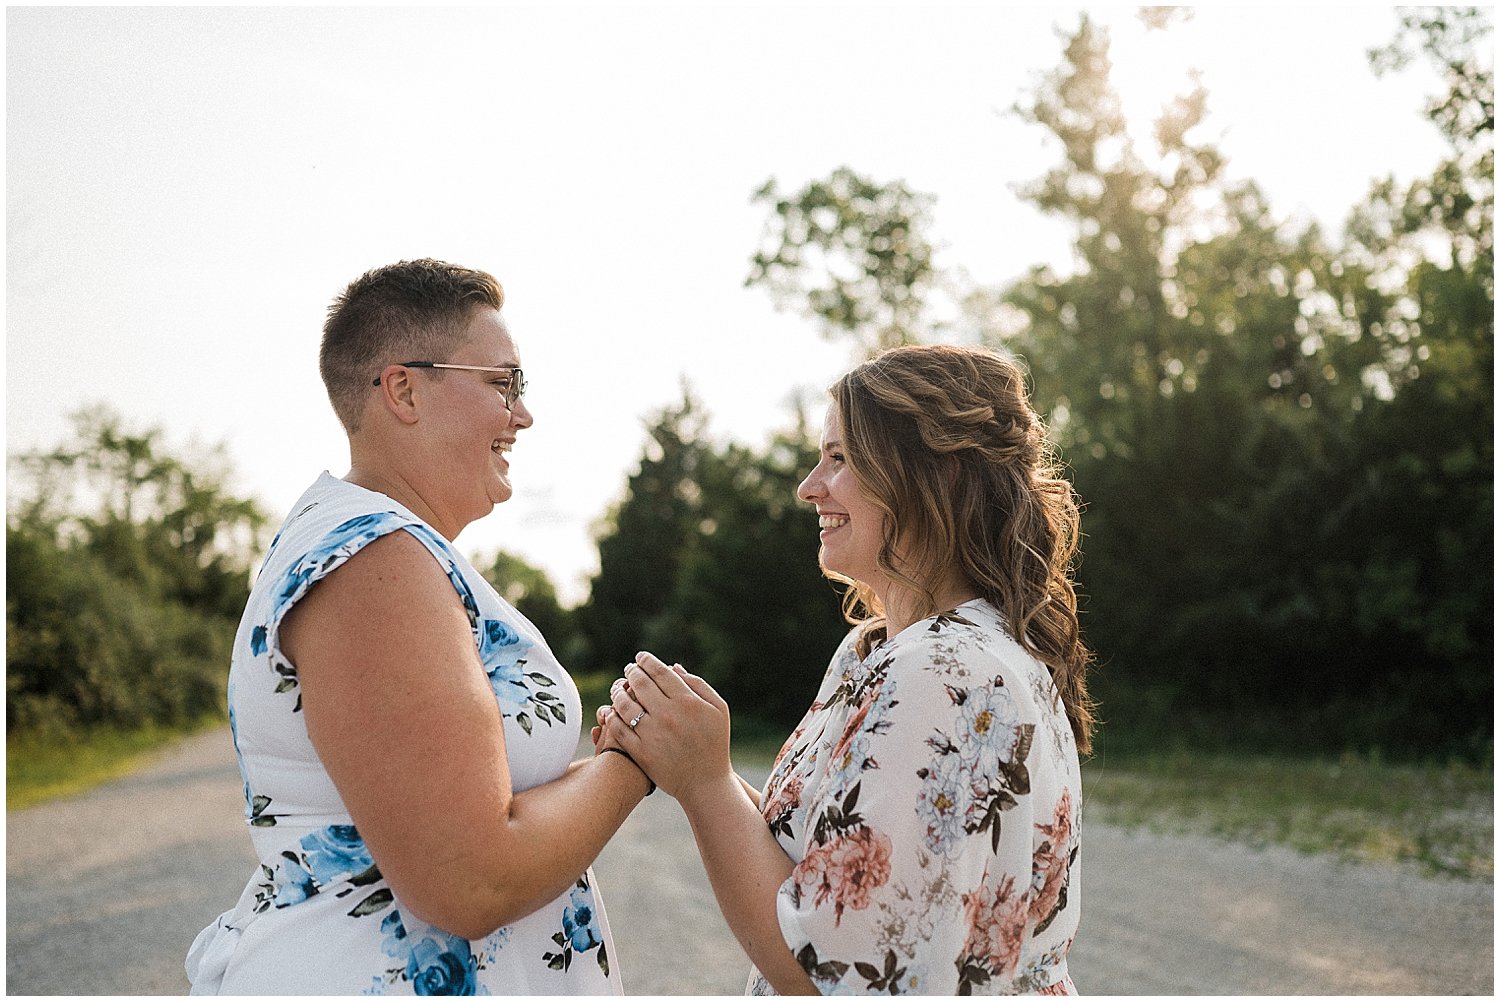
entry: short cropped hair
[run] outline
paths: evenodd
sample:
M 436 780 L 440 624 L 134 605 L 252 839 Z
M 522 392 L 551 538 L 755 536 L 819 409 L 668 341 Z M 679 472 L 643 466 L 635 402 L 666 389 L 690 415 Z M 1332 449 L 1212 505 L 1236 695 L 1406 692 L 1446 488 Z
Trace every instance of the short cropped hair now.
M 412 360 L 443 361 L 456 349 L 476 309 L 487 307 L 498 311 L 504 304 L 504 292 L 497 280 L 487 273 L 432 259 L 417 259 L 372 269 L 350 284 L 331 304 L 324 326 L 320 352 L 320 372 L 335 413 L 348 432 L 355 432 L 373 381 L 385 366 Z

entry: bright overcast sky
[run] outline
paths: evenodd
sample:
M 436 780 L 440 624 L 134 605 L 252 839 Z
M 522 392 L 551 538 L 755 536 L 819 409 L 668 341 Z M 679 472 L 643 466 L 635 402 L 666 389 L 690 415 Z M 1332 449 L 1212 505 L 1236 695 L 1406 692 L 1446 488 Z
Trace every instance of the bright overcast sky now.
M 816 400 L 850 355 L 742 283 L 765 218 L 748 196 L 771 175 L 789 190 L 842 165 L 937 196 L 933 236 L 946 247 L 940 262 L 997 285 L 1039 262 L 1068 263 L 1067 236 L 1012 192 L 1056 160 L 1040 133 L 1006 113 L 1035 76 L 1061 60 L 1055 26 L 1074 27 L 1077 8 L 908 4 L 558 5 L 486 8 L 7 8 L 7 442 L 11 451 L 59 443 L 75 408 L 104 400 L 136 426 L 161 425 L 174 446 L 223 443 L 240 492 L 257 495 L 278 519 L 319 471 L 346 472 L 347 448 L 316 374 L 316 348 L 327 302 L 368 267 L 433 255 L 493 272 L 507 289 L 506 314 L 523 355 L 536 422 L 511 456 L 516 497 L 459 539 L 470 554 L 504 547 L 547 569 L 567 601 L 580 599 L 597 561 L 591 534 L 640 456 L 645 417 L 678 399 L 685 379 L 712 413 L 714 433 L 756 445 L 789 421 L 789 400 L 799 387 Z M 1420 106 L 1435 85 L 1424 67 L 1377 81 L 1364 52 L 1391 39 L 1397 19 L 1389 7 L 1201 8 L 1193 21 L 1147 36 L 1127 7 L 1096 8 L 1096 19 L 1112 27 L 1127 110 L 1144 117 L 1199 67 L 1211 96 L 1210 130 L 1231 158 L 1231 174 L 1260 181 L 1280 216 L 1338 225 L 1377 175 L 1411 179 L 1434 166 L 1443 149 Z

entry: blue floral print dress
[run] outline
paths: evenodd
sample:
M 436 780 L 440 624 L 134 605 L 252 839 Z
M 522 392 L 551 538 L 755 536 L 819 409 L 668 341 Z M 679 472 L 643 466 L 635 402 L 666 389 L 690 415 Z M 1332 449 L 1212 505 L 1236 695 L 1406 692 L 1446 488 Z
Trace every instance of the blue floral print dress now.
M 860 660 L 853 631 L 836 652 L 815 702 L 780 752 L 762 795 L 762 814 L 795 866 L 776 899 L 781 933 L 793 954 L 823 994 L 1075 994 L 1065 961 L 1079 922 L 1080 776 L 1075 740 L 1048 670 L 1012 639 L 998 610 L 982 599 L 908 626 Z M 774 994 L 764 978 L 752 970 L 749 993 Z
M 576 688 L 535 627 L 506 602 L 435 530 L 387 497 L 325 474 L 301 497 L 273 543 L 250 596 L 236 639 L 229 679 L 229 716 L 244 786 L 245 815 L 258 862 L 237 905 L 200 933 L 188 954 L 187 969 L 194 994 L 600 995 L 621 993 L 609 929 L 591 870 L 580 874 L 569 891 L 550 904 L 481 940 L 469 941 L 429 925 L 407 911 L 383 878 L 307 736 L 296 669 L 280 650 L 278 635 L 285 614 L 314 584 L 375 539 L 401 529 L 423 543 L 442 567 L 466 609 L 478 652 L 500 707 L 514 790 L 521 791 L 562 776 L 577 747 L 581 706 Z

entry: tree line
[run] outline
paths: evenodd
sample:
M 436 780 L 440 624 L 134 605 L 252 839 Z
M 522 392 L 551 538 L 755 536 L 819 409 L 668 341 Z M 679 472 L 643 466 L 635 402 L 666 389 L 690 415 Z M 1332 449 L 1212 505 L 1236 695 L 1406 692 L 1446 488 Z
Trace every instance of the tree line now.
M 1196 86 L 1163 110 L 1149 148 L 1136 147 L 1109 81 L 1108 34 L 1085 16 L 1064 38 L 1062 58 L 1013 109 L 1057 149 L 1057 163 L 1021 195 L 1073 228 L 1074 266 L 1064 274 L 1041 266 L 1008 285 L 978 285 L 935 266 L 930 196 L 841 167 L 793 192 L 770 180 L 752 196 L 767 209 L 767 230 L 746 278 L 862 354 L 939 337 L 984 343 L 1018 358 L 1085 508 L 1078 578 L 1085 636 L 1101 657 L 1092 682 L 1102 702 L 1104 748 L 1169 742 L 1274 753 L 1380 749 L 1393 757 L 1490 759 L 1493 739 L 1493 98 L 1488 13 L 1474 8 L 1407 9 L 1395 40 L 1370 56 L 1374 73 L 1423 57 L 1439 68 L 1445 86 L 1425 110 L 1450 150 L 1429 176 L 1404 186 L 1385 179 L 1354 205 L 1340 234 L 1279 220 L 1255 183 L 1231 180 L 1222 153 L 1202 138 L 1208 95 Z M 218 477 L 163 453 L 158 433 L 129 435 L 114 416 L 83 416 L 75 444 L 12 462 L 33 490 L 12 503 L 7 526 L 8 722 L 12 727 L 187 719 L 221 709 L 228 650 L 267 520 L 254 503 L 229 496 Z M 816 433 L 800 406 L 770 440 L 755 447 L 711 438 L 704 406 L 685 389 L 682 401 L 648 417 L 643 455 L 598 535 L 599 570 L 581 607 L 564 610 L 544 574 L 505 552 L 476 561 L 576 671 L 612 671 L 644 646 L 690 666 L 719 686 L 740 719 L 786 728 L 802 713 L 842 632 L 838 593 L 816 570 L 817 526 L 793 491 L 816 457 Z M 1163 31 L 1180 8 L 1147 8 Z M 939 295 L 956 304 L 946 325 L 935 320 Z
M 941 336 L 987 344 L 1020 360 L 1085 509 L 1078 576 L 1086 637 L 1101 657 L 1093 683 L 1103 703 L 1104 740 L 1122 748 L 1166 741 L 1272 752 L 1377 749 L 1399 756 L 1489 758 L 1493 739 L 1493 90 L 1488 13 L 1475 8 L 1406 9 L 1394 41 L 1369 55 L 1375 73 L 1425 57 L 1439 70 L 1445 89 L 1424 110 L 1450 149 L 1431 174 L 1403 187 L 1383 179 L 1353 206 L 1341 234 L 1279 220 L 1255 183 L 1230 179 L 1223 153 L 1201 138 L 1209 96 L 1200 84 L 1176 98 L 1154 124 L 1152 149 L 1137 148 L 1109 79 L 1109 36 L 1085 15 L 1064 40 L 1063 57 L 1014 107 L 1059 151 L 1056 166 L 1021 189 L 1023 197 L 1073 228 L 1074 268 L 1064 275 L 1042 266 L 1006 286 L 977 285 L 935 266 L 932 196 L 843 167 L 788 193 L 771 179 L 752 196 L 768 210 L 767 234 L 746 278 L 861 355 Z M 804 422 L 759 453 L 704 442 L 690 401 L 651 424 L 652 443 L 600 543 L 601 568 L 579 626 L 609 663 L 633 653 L 643 636 L 702 665 L 711 679 L 743 693 L 736 707 L 784 725 L 795 722 L 833 647 L 832 603 L 807 571 L 813 546 L 810 520 L 784 517 L 797 476 L 780 474 L 775 458 L 814 449 Z M 1163 31 L 1182 9 L 1149 7 L 1142 15 Z M 937 319 L 940 295 L 957 302 L 946 330 Z M 720 512 L 731 508 L 741 529 L 727 535 Z M 750 525 L 775 529 L 769 537 L 744 536 Z

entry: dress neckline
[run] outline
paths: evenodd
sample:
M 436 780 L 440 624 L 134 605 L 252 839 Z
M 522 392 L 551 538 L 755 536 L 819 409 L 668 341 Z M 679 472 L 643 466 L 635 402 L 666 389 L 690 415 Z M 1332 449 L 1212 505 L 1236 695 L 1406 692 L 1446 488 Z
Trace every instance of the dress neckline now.
M 886 648 L 900 638 L 915 631 L 919 627 L 928 626 L 941 617 L 951 615 L 961 610 L 973 607 L 993 608 L 987 600 L 980 596 L 915 621 L 904 628 L 893 636 L 888 635 L 877 645 L 871 649 L 868 657 L 872 657 Z

